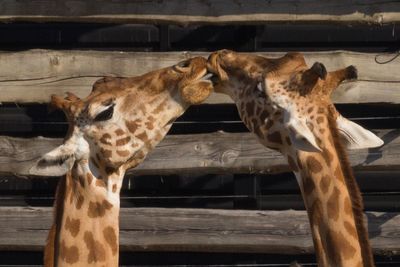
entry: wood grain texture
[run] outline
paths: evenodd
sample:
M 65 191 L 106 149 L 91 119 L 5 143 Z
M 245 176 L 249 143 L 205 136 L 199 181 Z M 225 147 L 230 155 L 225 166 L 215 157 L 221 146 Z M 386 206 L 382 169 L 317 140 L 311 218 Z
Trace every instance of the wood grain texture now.
M 347 1 L 329 1 L 322 4 L 316 0 L 303 0 L 294 2 L 289 0 L 273 1 L 241 0 L 221 0 L 217 1 L 195 0 L 173 0 L 163 1 L 155 0 L 121 1 L 92 0 L 88 1 L 80 0 L 53 1 L 47 0 L 36 1 L 32 0 L 28 1 L 8 0 L 0 5 L 1 11 L 0 21 L 6 22 L 15 21 L 23 21 L 46 22 L 51 21 L 117 23 L 170 23 L 187 25 L 192 24 L 220 24 L 289 22 L 348 23 L 368 23 L 379 24 L 400 21 L 400 7 L 396 1 L 368 0 L 361 2 L 355 0 Z
M 232 210 L 182 209 L 148 208 L 122 208 L 120 218 L 120 247 L 122 251 L 173 251 L 249 253 L 306 254 L 313 253 L 313 248 L 307 215 L 305 211 L 288 210 L 284 211 L 254 211 Z M 51 213 L 51 208 L 44 208 L 0 207 L 0 250 L 42 250 L 52 220 Z M 399 235 L 400 213 L 367 212 L 369 234 L 375 254 L 391 255 L 400 253 L 400 239 Z
M 32 103 L 45 103 L 49 101 L 51 94 L 63 94 L 67 91 L 71 91 L 81 97 L 87 96 L 96 80 L 104 76 L 136 76 L 157 69 L 172 65 L 184 59 L 194 56 L 202 56 L 207 57 L 208 53 L 177 52 L 159 53 L 125 52 L 75 51 L 32 50 L 21 52 L 0 52 L 0 65 L 8 68 L 0 68 L 0 102 Z M 343 83 L 336 91 L 334 98 L 335 103 L 360 103 L 377 102 L 400 103 L 400 79 L 396 72 L 400 67 L 400 60 L 395 60 L 386 64 L 380 64 L 376 63 L 374 54 L 339 51 L 304 53 L 307 62 L 310 66 L 317 61 L 325 64 L 328 70 L 336 70 L 353 64 L 358 68 L 359 80 Z M 233 103 L 228 97 L 220 94 L 213 94 L 205 103 Z M 284 53 L 258 53 L 268 57 L 279 57 Z M 394 55 L 388 54 L 378 56 L 379 61 L 389 60 Z
M 237 173 L 276 173 L 289 171 L 287 164 L 280 153 L 263 147 L 251 133 L 232 133 L 217 132 L 208 134 L 169 135 L 150 153 L 145 161 L 136 168 L 129 170 L 129 173 L 138 175 L 155 174 L 171 174 L 194 173 L 200 174 Z M 0 137 L 0 173 L 24 176 L 29 176 L 29 170 L 40 156 L 49 151 L 61 143 L 61 139 L 38 138 L 26 139 L 7 137 Z M 381 148 L 365 150 L 349 150 L 349 156 L 352 166 L 358 170 L 400 170 L 400 130 L 381 130 L 376 133 L 385 141 L 385 145 Z

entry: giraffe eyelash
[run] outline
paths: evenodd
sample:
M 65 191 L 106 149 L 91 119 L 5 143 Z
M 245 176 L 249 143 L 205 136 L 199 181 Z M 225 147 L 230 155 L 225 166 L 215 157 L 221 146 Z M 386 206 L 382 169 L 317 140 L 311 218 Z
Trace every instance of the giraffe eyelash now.
M 266 94 L 262 87 L 261 83 L 258 83 L 256 86 L 256 92 L 258 93 L 258 97 L 261 97 L 266 98 Z
M 114 107 L 115 105 L 113 104 L 105 110 L 99 113 L 94 119 L 94 121 L 98 122 L 99 121 L 105 121 L 111 119 L 113 115 L 114 111 Z

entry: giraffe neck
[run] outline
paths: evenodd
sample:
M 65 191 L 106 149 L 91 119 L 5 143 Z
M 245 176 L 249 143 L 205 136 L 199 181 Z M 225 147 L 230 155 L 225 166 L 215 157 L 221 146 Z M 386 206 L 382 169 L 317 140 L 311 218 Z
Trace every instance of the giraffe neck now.
M 84 160 L 80 163 L 76 163 L 72 169 L 60 180 L 57 191 L 54 210 L 55 214 L 54 222 L 48 237 L 47 244 L 45 250 L 45 266 L 118 266 L 119 238 L 119 211 L 120 207 L 119 194 L 122 182 L 123 173 L 116 172 L 107 174 L 98 172 L 97 177 L 90 171 L 88 162 Z
M 348 161 L 346 153 L 339 140 L 338 133 L 333 118 L 328 118 L 329 128 L 318 136 L 320 140 L 322 152 L 315 153 L 300 151 L 283 151 L 298 180 L 309 217 L 315 250 L 319 266 L 324 267 L 332 266 L 343 267 L 349 266 L 362 267 L 373 267 L 374 265 L 372 253 L 368 239 L 368 233 L 363 220 L 363 209 L 361 195 Z
M 279 125 L 274 122 L 281 120 L 282 113 L 273 109 L 269 99 L 255 88 L 256 84 L 237 86 L 236 88 L 232 89 L 230 95 L 236 104 L 239 115 L 249 131 L 255 134 L 263 145 L 272 149 L 276 149 L 280 150 L 281 146 L 287 141 L 282 139 L 279 130 Z

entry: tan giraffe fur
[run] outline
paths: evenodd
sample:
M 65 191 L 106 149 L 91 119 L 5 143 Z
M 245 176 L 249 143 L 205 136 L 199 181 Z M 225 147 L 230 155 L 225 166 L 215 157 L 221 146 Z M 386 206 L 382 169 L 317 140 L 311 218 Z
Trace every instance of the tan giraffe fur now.
M 298 181 L 309 217 L 318 264 L 323 267 L 374 266 L 372 254 L 368 239 L 368 234 L 363 219 L 361 196 L 350 167 L 341 139 L 345 141 L 347 147 L 354 148 L 376 147 L 382 145 L 382 141 L 372 133 L 342 117 L 336 110 L 330 99 L 331 92 L 344 80 L 356 78 L 356 70 L 353 66 L 327 74 L 323 64 L 315 63 L 309 70 L 302 55 L 292 52 L 279 59 L 269 59 L 259 56 L 249 55 L 223 50 L 209 56 L 209 70 L 219 76 L 214 82 L 215 91 L 229 94 L 237 105 L 240 116 L 249 130 L 256 134 L 261 143 L 268 147 L 279 150 L 286 158 Z
M 96 82 L 90 95 L 84 99 L 80 99 L 72 94 L 68 94 L 66 98 L 52 96 L 52 105 L 63 110 L 69 122 L 69 131 L 62 145 L 42 157 L 31 170 L 32 174 L 61 175 L 65 173 L 58 186 L 54 208 L 54 221 L 48 237 L 45 252 L 45 266 L 103 266 L 107 267 L 118 266 L 119 238 L 119 212 L 120 202 L 119 195 L 124 175 L 127 169 L 137 166 L 154 146 L 162 140 L 170 128 L 174 120 L 184 112 L 190 105 L 200 103 L 212 92 L 212 83 L 208 80 L 206 59 L 198 57 L 181 62 L 174 66 L 151 72 L 142 76 L 130 78 L 105 78 Z

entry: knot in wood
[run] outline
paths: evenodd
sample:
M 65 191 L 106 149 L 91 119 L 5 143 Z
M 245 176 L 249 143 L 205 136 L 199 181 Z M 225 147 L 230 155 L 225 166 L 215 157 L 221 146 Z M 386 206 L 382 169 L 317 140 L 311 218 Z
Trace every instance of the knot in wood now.
M 58 56 L 54 56 L 50 58 L 50 63 L 52 66 L 56 66 L 59 65 L 59 58 Z
M 220 161 L 224 164 L 233 164 L 237 159 L 239 155 L 239 152 L 234 150 L 228 150 L 223 153 L 222 153 Z

